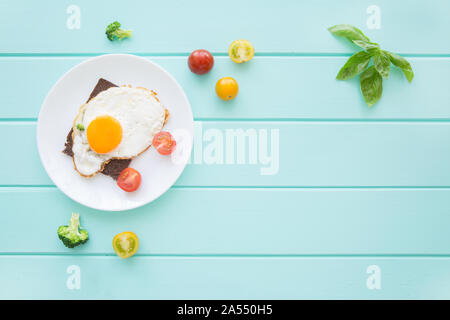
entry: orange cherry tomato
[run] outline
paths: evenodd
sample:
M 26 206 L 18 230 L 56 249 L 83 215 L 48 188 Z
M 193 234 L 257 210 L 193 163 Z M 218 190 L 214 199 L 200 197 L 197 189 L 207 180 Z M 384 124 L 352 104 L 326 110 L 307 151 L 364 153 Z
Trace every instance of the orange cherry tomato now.
M 161 155 L 170 155 L 174 150 L 176 146 L 176 142 L 171 134 L 168 132 L 161 131 L 154 136 L 152 144 Z
M 132 192 L 138 189 L 141 183 L 141 177 L 140 173 L 136 170 L 132 168 L 125 168 L 120 174 L 117 181 L 118 186 L 122 189 L 127 192 Z
M 230 100 L 236 97 L 237 93 L 238 95 L 239 88 L 238 84 L 234 78 L 230 77 L 225 77 L 223 78 L 222 78 L 217 81 L 215 89 L 217 94 L 219 98 L 226 101 Z

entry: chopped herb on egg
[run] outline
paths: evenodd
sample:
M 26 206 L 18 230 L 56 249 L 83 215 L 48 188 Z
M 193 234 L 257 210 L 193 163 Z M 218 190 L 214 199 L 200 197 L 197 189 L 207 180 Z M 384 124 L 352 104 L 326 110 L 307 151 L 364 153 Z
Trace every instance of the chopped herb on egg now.
M 77 126 L 76 126 L 78 130 L 83 131 L 85 130 L 84 126 L 81 124 L 77 124 Z

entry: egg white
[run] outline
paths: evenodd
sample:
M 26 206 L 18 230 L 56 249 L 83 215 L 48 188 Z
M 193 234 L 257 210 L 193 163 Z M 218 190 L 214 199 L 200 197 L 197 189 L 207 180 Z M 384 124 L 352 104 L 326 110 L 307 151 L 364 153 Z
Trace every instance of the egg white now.
M 74 122 L 73 131 L 73 159 L 76 171 L 81 175 L 87 177 L 93 176 L 102 170 L 105 164 L 112 159 L 131 159 L 148 149 L 151 145 L 154 135 L 161 130 L 165 122 L 165 117 L 166 111 L 164 107 L 155 96 L 152 91 L 142 88 L 120 87 L 113 87 L 102 92 L 81 107 L 79 112 Z M 99 154 L 92 150 L 89 145 L 86 132 L 89 125 L 96 117 L 107 115 L 117 119 L 122 127 L 122 139 L 118 147 L 106 154 Z M 83 126 L 85 130 L 80 130 L 76 127 L 79 123 Z

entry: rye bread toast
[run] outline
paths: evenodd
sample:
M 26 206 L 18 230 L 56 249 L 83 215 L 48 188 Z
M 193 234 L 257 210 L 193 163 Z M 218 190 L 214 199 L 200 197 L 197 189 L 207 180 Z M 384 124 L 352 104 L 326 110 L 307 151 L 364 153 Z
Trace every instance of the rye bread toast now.
M 104 165 L 101 171 L 102 174 L 112 177 L 115 180 L 117 180 L 119 175 L 122 171 L 124 169 L 128 167 L 132 159 L 112 159 Z M 118 87 L 118 86 L 102 78 L 100 78 L 97 83 L 86 102 L 86 103 L 96 96 L 101 92 L 106 90 L 112 87 Z M 66 138 L 65 147 L 62 152 L 67 155 L 73 158 L 74 155 L 72 150 L 73 144 L 73 128 L 71 128 Z M 168 110 L 166 108 L 166 114 L 164 124 L 166 123 L 169 116 Z

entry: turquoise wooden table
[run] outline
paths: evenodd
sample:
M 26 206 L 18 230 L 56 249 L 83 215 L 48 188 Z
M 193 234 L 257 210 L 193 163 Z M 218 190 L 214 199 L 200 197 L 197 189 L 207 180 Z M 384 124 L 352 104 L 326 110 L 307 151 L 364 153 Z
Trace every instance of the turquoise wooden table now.
M 360 299 L 407 298 L 450 298 L 450 19 L 450 2 L 446 0 L 372 1 L 361 0 L 281 1 L 121 1 L 112 6 L 110 1 L 43 1 L 0 0 L 0 23 L 3 31 L 0 46 L 0 203 L 0 299 L 37 299 L 145 298 L 152 299 L 259 299 L 342 298 Z M 106 53 L 133 53 L 148 58 L 168 70 L 182 85 L 191 103 L 197 129 L 192 160 L 174 186 L 160 198 L 146 206 L 128 212 L 112 213 L 92 210 L 74 202 L 54 186 L 40 163 L 36 145 L 36 120 L 42 102 L 52 85 L 69 69 L 87 58 Z M 358 80 L 335 81 L 336 73 L 357 47 L 331 35 L 326 28 L 339 23 L 353 24 L 384 48 L 402 55 L 411 62 L 416 76 L 410 85 L 399 69 L 393 68 L 379 103 L 369 109 L 361 97 Z M 254 134 L 260 143 L 256 160 L 226 164 L 207 154 L 211 135 L 224 137 L 231 128 Z M 58 226 L 67 223 L 71 212 L 79 212 L 91 237 L 86 245 L 67 250 L 55 235 Z M 115 233 L 132 230 L 140 237 L 139 254 L 127 260 L 118 259 L 110 244 Z M 189 52 L 202 47 L 213 52 L 216 64 L 210 73 L 201 77 L 190 72 L 186 64 Z M 227 57 L 228 46 L 234 39 L 249 39 L 257 49 L 255 59 L 238 66 Z M 231 102 L 219 101 L 214 92 L 215 81 L 224 76 L 233 76 L 240 84 L 240 94 Z M 120 43 L 107 41 L 104 27 L 116 19 L 133 31 L 133 37 Z

